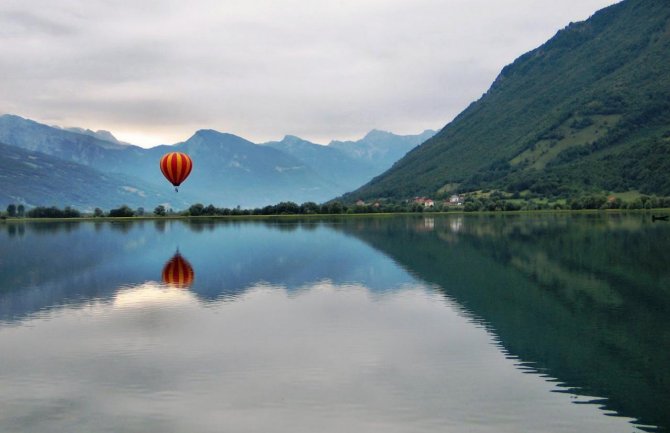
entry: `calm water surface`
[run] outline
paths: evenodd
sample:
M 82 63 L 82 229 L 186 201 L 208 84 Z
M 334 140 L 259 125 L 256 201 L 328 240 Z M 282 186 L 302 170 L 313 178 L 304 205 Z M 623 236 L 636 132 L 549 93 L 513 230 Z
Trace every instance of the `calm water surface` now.
M 5 432 L 423 432 L 609 432 L 668 431 L 670 427 L 670 255 L 670 223 L 652 222 L 648 215 L 465 216 L 380 218 L 282 222 L 167 221 L 124 223 L 62 223 L 0 224 L 0 431 Z

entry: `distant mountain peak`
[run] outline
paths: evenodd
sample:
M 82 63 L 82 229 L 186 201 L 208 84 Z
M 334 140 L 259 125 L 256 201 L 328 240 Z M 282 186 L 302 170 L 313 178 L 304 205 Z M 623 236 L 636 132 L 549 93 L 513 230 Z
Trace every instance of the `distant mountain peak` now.
M 48 128 L 49 126 L 42 124 L 30 119 L 22 117 L 18 115 L 8 113 L 6 114 L 0 115 L 0 119 L 8 123 L 11 123 L 19 125 L 28 125 L 41 127 Z
M 198 129 L 194 134 L 189 140 L 190 141 L 197 138 L 209 141 L 214 141 L 212 140 L 221 141 L 228 141 L 233 140 L 246 142 L 251 143 L 247 140 L 234 134 L 222 132 L 212 129 Z
M 213 129 L 198 129 L 194 134 L 194 136 L 205 137 L 214 137 L 223 135 L 224 134 L 220 132 Z
M 364 139 L 379 138 L 385 138 L 390 136 L 394 136 L 397 135 L 391 132 L 377 129 L 373 129 L 367 133 L 364 137 Z
M 299 137 L 294 135 L 286 134 L 281 141 L 282 142 L 291 142 L 302 141 L 306 141 Z
M 288 134 L 284 136 L 282 140 L 278 143 L 286 144 L 284 145 L 300 144 L 315 145 L 319 145 L 319 144 L 309 141 L 297 136 Z
M 127 145 L 129 143 L 122 142 L 117 139 L 110 131 L 104 130 L 98 130 L 94 131 L 90 129 L 86 129 L 78 127 L 72 127 L 62 128 L 55 126 L 57 128 L 72 132 L 78 133 L 79 134 L 91 136 L 102 140 L 111 142 L 116 144 Z
M 212 150 L 225 150 L 229 151 L 247 149 L 251 147 L 257 147 L 256 144 L 236 135 L 222 132 L 211 129 L 200 129 L 194 133 L 194 135 L 184 142 L 178 144 L 183 146 L 184 151 L 197 152 Z
M 14 119 L 19 120 L 25 120 L 27 121 L 29 119 L 26 119 L 20 116 L 13 114 L 6 113 L 8 114 L 4 114 L 0 115 L 0 118 Z

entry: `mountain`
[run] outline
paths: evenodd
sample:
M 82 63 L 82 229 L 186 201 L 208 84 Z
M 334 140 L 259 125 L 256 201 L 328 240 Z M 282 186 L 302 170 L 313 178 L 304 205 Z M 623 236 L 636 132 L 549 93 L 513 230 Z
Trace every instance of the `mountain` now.
M 435 135 L 436 131 L 430 130 L 426 130 L 420 134 L 403 136 L 394 134 L 390 132 L 377 130 L 372 130 L 361 139 L 356 141 L 331 141 L 328 146 L 341 151 L 355 160 L 364 161 L 373 167 L 375 172 L 373 175 L 379 174 L 391 167 L 393 163 L 403 157 L 406 153 Z
M 17 116 L 8 114 L 0 116 L 0 142 L 21 148 L 26 150 L 39 152 L 54 156 L 64 160 L 89 166 L 105 172 L 126 173 L 133 175 L 141 175 L 141 165 L 137 163 L 146 155 L 145 149 L 135 146 L 126 145 L 115 141 L 102 140 L 97 136 L 75 132 L 71 130 L 52 127 L 27 119 Z
M 332 184 L 320 176 L 313 168 L 290 155 L 268 146 L 261 146 L 234 135 L 210 130 L 200 130 L 185 142 L 170 146 L 161 146 L 149 150 L 157 156 L 171 150 L 184 152 L 191 156 L 194 161 L 194 169 L 186 184 L 188 188 L 196 191 L 201 202 L 228 206 L 255 207 L 285 201 L 322 201 L 333 196 L 337 190 Z
M 64 128 L 65 130 L 81 134 L 87 135 L 106 141 L 121 145 L 129 145 L 129 143 L 122 142 L 117 139 L 111 132 L 105 130 L 101 130 L 93 131 L 93 130 L 76 127 L 67 127 L 69 128 Z
M 291 135 L 285 136 L 281 141 L 264 143 L 266 145 L 291 155 L 311 167 L 324 178 L 335 186 L 338 195 L 358 187 L 367 182 L 387 169 L 397 160 L 413 148 L 434 135 L 435 131 L 427 130 L 420 134 L 403 136 L 384 131 L 372 130 L 363 138 L 357 141 L 332 141 L 326 146 L 316 144 Z
M 0 140 L 25 150 L 42 152 L 68 162 L 73 162 L 109 175 L 130 176 L 157 190 L 172 193 L 172 188 L 167 183 L 158 169 L 158 161 L 163 154 L 172 151 L 181 151 L 189 154 L 194 160 L 194 171 L 181 189 L 180 198 L 193 202 L 213 203 L 219 206 L 241 206 L 246 207 L 261 206 L 283 200 L 304 201 L 323 201 L 345 191 L 333 188 L 312 169 L 289 155 L 271 148 L 257 145 L 239 137 L 210 130 L 201 130 L 188 140 L 171 146 L 165 145 L 148 149 L 100 139 L 101 134 L 90 134 L 52 127 L 13 115 L 2 115 L 0 119 Z
M 145 207 L 148 211 L 159 204 L 182 209 L 188 203 L 180 196 L 175 196 L 169 191 L 163 191 L 140 180 L 113 174 L 106 174 L 85 165 L 67 161 L 42 153 L 30 151 L 0 143 L 0 181 L 2 185 L 0 192 L 0 208 L 4 209 L 9 203 L 24 204 L 28 206 L 70 206 L 89 211 L 97 207 L 108 209 L 127 204 L 133 207 Z
M 353 158 L 334 147 L 316 144 L 291 135 L 284 137 L 281 141 L 264 143 L 264 145 L 276 149 L 292 156 L 313 169 L 322 177 L 332 184 L 338 191 L 333 196 L 338 195 L 358 187 L 368 181 L 383 170 L 376 170 L 375 167 L 365 161 Z
M 455 191 L 465 192 L 483 189 L 498 189 L 513 192 L 529 192 L 545 196 L 569 196 L 588 191 L 630 191 L 670 195 L 670 69 L 670 3 L 666 0 L 626 0 L 599 11 L 586 21 L 569 25 L 540 47 L 523 55 L 504 68 L 486 93 L 468 107 L 431 139 L 410 152 L 389 170 L 358 190 L 346 195 L 345 199 L 384 197 L 405 198 L 417 195 L 445 195 Z
M 49 156 L 61 160 L 63 173 L 76 167 L 86 167 L 99 176 L 118 180 L 133 179 L 134 185 L 129 187 L 149 194 L 146 204 L 139 204 L 147 209 L 154 206 L 157 201 L 183 205 L 197 202 L 228 207 L 259 207 L 284 201 L 304 202 L 309 201 L 322 202 L 358 187 L 383 171 L 380 161 L 386 160 L 419 143 L 423 136 L 399 136 L 389 133 L 374 131 L 361 140 L 342 144 L 346 152 L 330 146 L 321 146 L 289 135 L 281 141 L 258 145 L 235 135 L 209 130 L 200 130 L 185 142 L 146 149 L 120 142 L 110 132 L 81 129 L 52 127 L 13 115 L 1 115 L 0 120 L 0 141 L 23 151 L 40 153 L 40 159 Z M 194 170 L 176 197 L 171 188 L 157 167 L 160 156 L 171 151 L 180 151 L 188 154 L 194 159 Z M 27 194 L 32 185 L 39 192 L 43 187 L 36 176 L 21 177 L 26 183 L 19 186 L 15 181 L 7 191 L 7 197 L 22 197 L 29 203 L 37 205 L 65 204 L 88 207 L 90 203 L 66 192 L 77 189 L 70 186 L 50 200 L 48 196 Z M 102 207 L 111 202 L 118 207 L 117 195 L 107 188 L 105 193 L 112 194 L 93 207 Z M 95 186 L 92 173 L 86 181 Z M 32 167 L 37 172 L 46 166 Z M 66 180 L 54 182 L 64 186 Z M 6 164 L 11 160 L 0 156 Z M 174 198 L 171 202 L 162 195 Z M 62 176 L 68 179 L 77 178 L 72 176 Z

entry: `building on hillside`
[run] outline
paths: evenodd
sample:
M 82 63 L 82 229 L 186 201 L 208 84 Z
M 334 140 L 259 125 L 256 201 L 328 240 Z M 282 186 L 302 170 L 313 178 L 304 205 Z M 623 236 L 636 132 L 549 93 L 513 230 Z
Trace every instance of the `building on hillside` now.
M 447 204 L 451 206 L 459 206 L 463 205 L 464 197 L 463 195 L 455 194 L 450 197 L 448 202 Z
M 434 207 L 434 202 L 432 199 L 424 197 L 415 197 L 414 199 L 414 203 L 417 204 L 421 205 L 425 207 Z
M 357 205 L 355 206 L 364 206 L 366 205 L 365 201 L 362 200 L 362 199 L 358 199 L 360 200 L 357 200 L 355 204 Z

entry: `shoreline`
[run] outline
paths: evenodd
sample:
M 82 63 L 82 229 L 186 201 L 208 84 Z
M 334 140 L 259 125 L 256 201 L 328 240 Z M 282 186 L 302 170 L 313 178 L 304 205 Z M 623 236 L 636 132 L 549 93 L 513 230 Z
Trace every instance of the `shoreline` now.
M 99 217 L 89 216 L 70 218 L 42 218 L 8 217 L 0 219 L 0 223 L 55 222 L 119 222 L 152 221 L 197 220 L 250 220 L 285 220 L 306 219 L 339 218 L 345 219 L 367 217 L 386 218 L 400 216 L 438 216 L 461 215 L 484 215 L 493 216 L 516 215 L 548 215 L 552 214 L 561 215 L 598 214 L 647 214 L 660 213 L 664 215 L 670 214 L 670 208 L 655 208 L 653 209 L 582 209 L 576 210 L 568 209 L 556 210 L 552 209 L 536 210 L 500 211 L 470 211 L 458 210 L 443 212 L 410 212 L 366 213 L 314 214 L 289 214 L 267 215 L 211 215 L 189 216 L 182 215 L 162 216 L 153 215 L 124 217 Z

